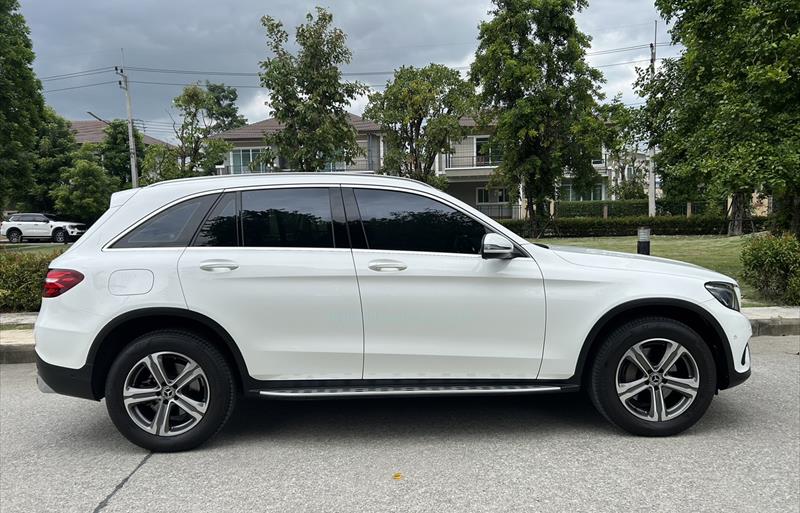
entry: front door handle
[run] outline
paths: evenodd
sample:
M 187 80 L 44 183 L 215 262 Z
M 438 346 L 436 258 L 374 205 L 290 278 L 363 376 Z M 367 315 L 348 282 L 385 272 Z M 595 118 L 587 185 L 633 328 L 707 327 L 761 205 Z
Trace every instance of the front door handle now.
M 200 268 L 202 270 L 210 272 L 226 272 L 234 270 L 238 268 L 238 264 L 234 262 L 230 261 L 207 261 L 201 263 Z
M 369 263 L 368 266 L 370 270 L 381 272 L 396 272 L 405 270 L 408 266 L 402 262 L 391 260 L 377 260 Z

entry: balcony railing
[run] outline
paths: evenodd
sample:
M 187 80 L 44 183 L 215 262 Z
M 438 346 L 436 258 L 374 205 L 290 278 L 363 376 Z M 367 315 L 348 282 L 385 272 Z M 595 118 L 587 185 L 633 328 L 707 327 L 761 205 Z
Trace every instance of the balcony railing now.
M 482 213 L 494 219 L 514 219 L 521 218 L 523 213 L 520 205 L 504 204 L 477 204 L 476 209 Z
M 495 167 L 502 162 L 502 157 L 495 155 L 461 156 L 451 155 L 447 155 L 445 166 L 447 168 L 466 168 L 489 167 Z

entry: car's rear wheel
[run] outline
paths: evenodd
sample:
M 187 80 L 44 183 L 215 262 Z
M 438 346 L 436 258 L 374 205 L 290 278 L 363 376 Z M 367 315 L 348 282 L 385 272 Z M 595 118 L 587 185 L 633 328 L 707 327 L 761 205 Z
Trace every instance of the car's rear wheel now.
M 230 368 L 222 354 L 206 340 L 190 332 L 170 330 L 162 330 L 146 334 L 136 339 L 122 351 L 111 366 L 105 388 L 106 405 L 111 419 L 122 434 L 135 444 L 152 451 L 167 452 L 186 450 L 196 447 L 215 435 L 223 426 L 234 409 L 236 390 Z
M 10 243 L 18 243 L 22 242 L 22 234 L 20 230 L 16 229 L 9 229 L 6 235 Z
M 610 334 L 598 351 L 591 370 L 590 396 L 597 409 L 612 423 L 633 434 L 648 436 L 666 436 L 676 434 L 690 427 L 700 419 L 710 404 L 716 390 L 717 380 L 714 358 L 709 347 L 696 332 L 686 325 L 671 319 L 654 317 L 635 320 L 622 326 Z
M 53 242 L 59 243 L 63 243 L 66 242 L 67 238 L 67 232 L 63 229 L 57 229 L 53 232 L 52 236 Z

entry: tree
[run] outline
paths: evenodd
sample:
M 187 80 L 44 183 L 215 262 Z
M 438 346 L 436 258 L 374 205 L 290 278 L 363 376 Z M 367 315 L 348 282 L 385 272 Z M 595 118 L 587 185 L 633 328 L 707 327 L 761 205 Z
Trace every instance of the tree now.
M 351 164 L 362 151 L 357 143 L 355 130 L 350 123 L 346 109 L 351 101 L 367 91 L 366 86 L 357 82 L 343 82 L 340 66 L 350 63 L 352 54 L 346 45 L 346 36 L 340 29 L 332 26 L 332 14 L 318 6 L 316 19 L 310 12 L 306 17 L 307 22 L 296 29 L 296 41 L 300 49 L 294 56 L 285 47 L 289 37 L 281 22 L 269 16 L 262 17 L 262 24 L 265 28 L 269 47 L 274 55 L 261 63 L 260 84 L 270 90 L 271 115 L 284 125 L 282 130 L 264 137 L 269 150 L 262 154 L 263 161 L 271 166 L 279 156 L 285 159 L 290 168 L 299 171 L 320 171 L 328 162 L 341 161 Z
M 236 102 L 238 98 L 238 91 L 233 87 L 226 86 L 223 84 L 217 84 L 206 81 L 206 90 L 208 94 L 208 104 L 206 108 L 209 119 L 212 121 L 210 129 L 213 133 L 217 133 L 222 132 L 243 126 L 247 124 L 245 117 L 239 114 Z
M 32 172 L 32 184 L 28 191 L 26 205 L 29 210 L 43 212 L 52 212 L 55 206 L 50 193 L 60 182 L 63 169 L 73 166 L 73 154 L 78 147 L 69 122 L 62 118 L 51 107 L 46 107 L 43 113 L 42 123 L 39 129 L 35 156 Z
M 795 0 L 657 0 L 656 5 L 667 20 L 674 22 L 671 32 L 673 42 L 686 47 L 679 57 L 665 60 L 655 76 L 641 70 L 637 84 L 640 94 L 647 99 L 645 110 L 649 135 L 660 150 L 656 161 L 663 174 L 674 182 L 682 181 L 705 188 L 711 200 L 731 199 L 732 205 L 728 234 L 741 234 L 744 214 L 753 191 L 760 190 L 775 195 L 791 206 L 792 230 L 800 234 L 800 86 L 800 46 L 796 43 L 800 32 L 800 4 Z
M 114 119 L 104 128 L 105 138 L 101 144 L 102 166 L 113 176 L 117 178 L 124 188 L 131 187 L 130 147 L 127 120 Z M 137 168 L 141 166 L 145 149 L 141 134 L 134 127 L 134 140 L 137 163 Z
M 100 165 L 99 160 L 100 149 L 90 144 L 85 144 L 74 155 L 74 165 L 63 170 L 61 174 L 61 183 L 51 193 L 56 209 L 60 214 L 71 217 L 79 221 L 92 222 L 99 218 L 108 207 L 111 194 L 120 189 L 121 181 L 118 177 L 113 176 Z
M 236 93 L 222 84 L 213 84 L 206 82 L 206 89 L 196 84 L 185 87 L 181 94 L 172 101 L 180 116 L 180 121 L 173 124 L 178 143 L 176 153 L 181 177 L 213 174 L 215 166 L 223 162 L 225 154 L 230 151 L 231 145 L 222 139 L 208 139 L 212 134 L 222 131 L 228 127 L 243 124 L 244 120 L 238 113 L 236 105 L 228 103 L 232 97 L 235 101 Z
M 639 119 L 640 109 L 625 106 L 618 95 L 609 103 L 600 107 L 601 118 L 604 123 L 603 146 L 606 150 L 607 158 L 607 166 L 610 172 L 610 190 L 616 199 L 624 200 L 633 199 L 644 199 L 648 196 L 645 191 L 647 164 L 640 156 L 645 149 L 642 148 Z
M 586 6 L 586 0 L 495 0 L 491 20 L 480 23 L 479 44 L 471 70 L 471 79 L 479 86 L 484 119 L 492 120 L 495 125 L 493 144 L 504 157 L 496 172 L 512 193 L 522 187 L 527 203 L 528 212 L 536 230 L 537 222 L 533 209 L 540 216 L 547 212 L 546 199 L 555 197 L 555 187 L 566 173 L 583 186 L 594 182 L 598 179 L 591 163 L 592 155 L 599 146 L 599 138 L 602 128 L 596 108 L 602 74 L 585 63 L 585 51 L 591 39 L 577 29 L 574 13 Z
M 462 79 L 458 71 L 439 64 L 431 64 L 425 68 L 403 67 L 395 71 L 393 80 L 387 83 L 386 91 L 371 93 L 364 117 L 381 125 L 386 143 L 384 159 L 384 169 L 390 172 L 397 171 L 400 175 L 441 186 L 434 173 L 434 163 L 438 154 L 452 151 L 450 141 L 465 136 L 465 130 L 459 123 L 460 117 L 474 113 L 474 88 L 470 83 Z
M 142 166 L 142 174 L 140 178 L 140 182 L 142 186 L 147 185 L 161 181 L 179 178 L 183 177 L 178 161 L 179 161 L 178 153 L 176 149 L 165 145 L 155 144 L 147 147 L 145 151 L 145 156 Z
M 44 102 L 41 93 L 41 86 L 32 69 L 34 55 L 27 25 L 16 0 L 0 0 L 0 207 L 4 208 L 24 200 L 32 183 L 32 168 L 35 157 L 36 135 L 42 121 Z

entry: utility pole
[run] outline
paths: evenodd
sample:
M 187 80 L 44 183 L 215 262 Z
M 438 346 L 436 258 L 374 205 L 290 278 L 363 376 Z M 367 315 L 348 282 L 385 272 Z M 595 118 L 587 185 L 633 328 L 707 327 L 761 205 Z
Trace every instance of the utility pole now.
M 131 170 L 131 178 L 132 188 L 138 187 L 138 176 L 134 130 L 132 115 L 132 107 L 127 75 L 124 72 L 123 68 L 117 67 L 115 65 L 115 71 L 122 79 L 118 82 L 120 87 L 125 91 L 127 103 L 128 132 Z
M 655 146 L 651 140 L 649 149 L 650 157 L 648 176 L 648 213 L 649 217 L 654 217 L 656 213 L 656 201 L 655 178 L 655 166 L 654 162 L 655 150 Z M 654 41 L 650 45 L 651 54 L 650 65 L 650 71 L 651 79 L 655 78 L 656 45 L 657 47 L 657 20 L 654 20 Z

